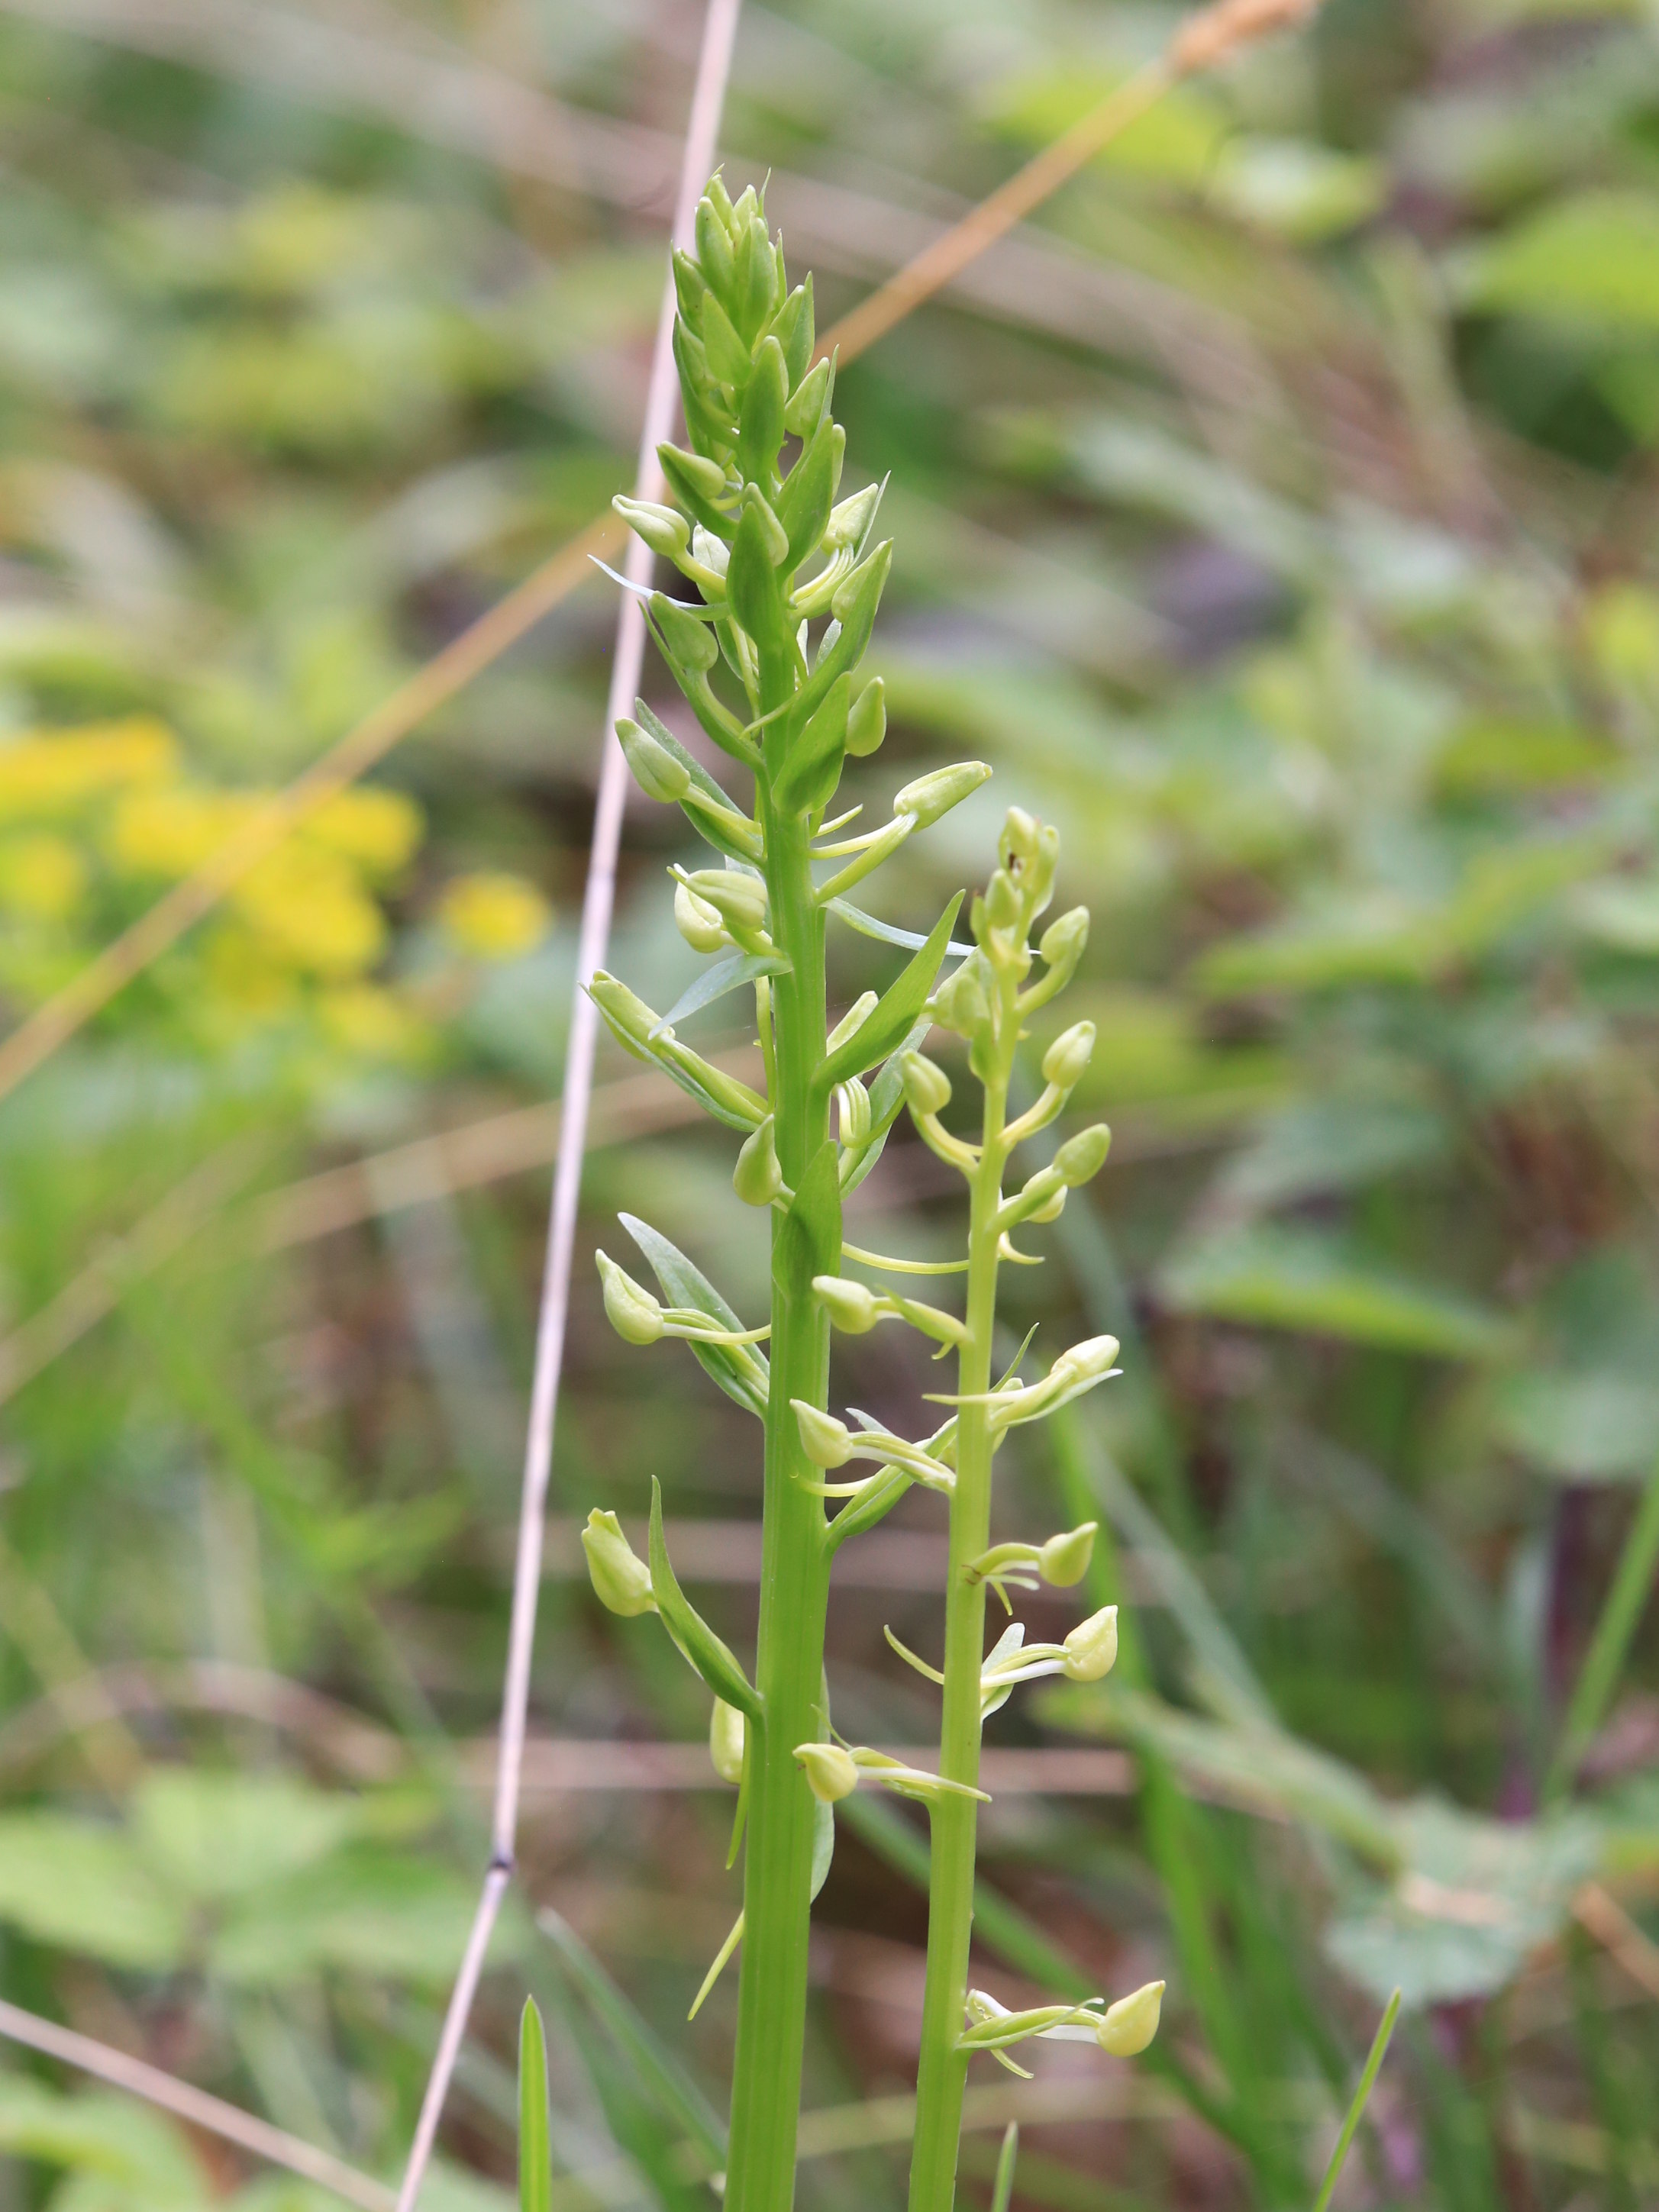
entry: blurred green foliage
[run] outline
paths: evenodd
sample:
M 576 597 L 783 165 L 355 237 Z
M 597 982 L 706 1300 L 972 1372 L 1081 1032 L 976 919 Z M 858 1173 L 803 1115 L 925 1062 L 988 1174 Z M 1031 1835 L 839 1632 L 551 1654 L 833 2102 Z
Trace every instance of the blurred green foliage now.
M 1306 2204 L 1316 2189 L 1383 1994 L 1408 2002 L 1338 2204 L 1432 2204 L 1448 2211 L 1647 2202 L 1659 2174 L 1652 1996 L 1574 1921 L 1587 1881 L 1622 1899 L 1637 1942 L 1659 1862 L 1659 1650 L 1639 1629 L 1571 1786 L 1546 1791 L 1564 1717 L 1659 1441 L 1659 39 L 1644 12 L 1608 0 L 1331 0 L 1315 25 L 1164 103 L 981 271 L 986 289 L 924 311 L 842 379 L 852 483 L 890 472 L 896 563 L 875 665 L 895 733 L 854 780 L 873 800 L 925 763 L 983 754 L 998 777 L 942 827 L 883 917 L 902 927 L 983 872 L 1010 800 L 1058 820 L 1095 921 L 1085 1117 L 1117 1131 L 1114 1161 L 1057 1254 L 1011 1285 L 1010 1326 L 1120 1334 L 1126 1375 L 1008 1484 L 1006 1534 L 1100 1516 L 1096 1601 L 1125 1598 L 1114 1686 L 1009 1711 L 992 1741 L 1133 1751 L 1124 1797 L 1004 1795 L 985 1820 L 984 1979 L 1012 2002 L 1054 1971 L 1045 1925 L 1104 1987 L 1168 1974 L 1163 2073 L 1142 2092 L 1086 2076 L 1025 2121 L 1016 2203 Z M 544 1133 L 495 1121 L 556 1088 L 612 615 L 598 578 L 403 746 L 0 1108 L 0 1983 L 368 2167 L 394 2172 L 411 2125 L 482 1849 L 544 1200 Z M 696 15 L 546 0 L 0 6 L 0 988 L 19 1018 L 628 479 L 662 266 L 652 191 L 681 117 Z M 706 2203 L 731 2022 L 717 1990 L 690 2033 L 678 2025 L 733 1910 L 718 1808 L 699 1795 L 551 1786 L 531 1762 L 524 1911 L 507 1929 L 427 2201 L 440 2212 L 507 2201 L 516 2112 L 512 2058 L 526 1981 L 548 2017 L 556 2203 Z M 726 142 L 737 180 L 773 171 L 793 264 L 815 266 L 825 323 L 933 214 L 984 191 L 1155 49 L 1175 18 L 1154 7 L 750 4 Z M 821 1903 L 803 2197 L 831 2208 L 897 2203 L 921 1913 L 902 1834 L 848 1836 Z M 740 1650 L 751 1631 L 752 1437 L 689 1362 L 649 1369 L 605 1330 L 583 1255 L 555 1512 L 601 1498 L 637 1528 L 654 1474 L 681 1525 L 711 1524 L 690 1582 Z M 307 2212 L 328 2200 L 14 2053 L 0 2070 L 0 2208 Z M 589 1243 L 620 1202 L 673 1236 L 741 1310 L 754 1255 L 717 1143 L 634 1088 L 605 1094 L 589 1170 Z M 534 1692 L 538 1737 L 650 1747 L 702 1736 L 684 1673 L 624 1638 L 564 1577 L 577 1564 L 562 1517 Z M 833 1662 L 839 1720 L 862 1739 L 918 1743 L 927 1692 L 888 1656 L 882 1621 L 925 1653 L 938 1633 L 932 1576 L 895 1546 L 849 1549 Z M 691 972 L 658 872 L 681 856 L 661 811 L 631 817 L 617 965 L 668 1004 Z M 921 1255 L 948 1194 L 896 1138 L 848 1233 Z M 846 1395 L 896 1427 L 931 1380 L 885 1340 L 847 1351 Z M 473 1127 L 465 1172 L 388 1158 L 410 1139 Z M 843 937 L 839 994 L 888 980 L 900 957 Z M 213 1204 L 167 1212 L 204 1160 L 222 1167 Z

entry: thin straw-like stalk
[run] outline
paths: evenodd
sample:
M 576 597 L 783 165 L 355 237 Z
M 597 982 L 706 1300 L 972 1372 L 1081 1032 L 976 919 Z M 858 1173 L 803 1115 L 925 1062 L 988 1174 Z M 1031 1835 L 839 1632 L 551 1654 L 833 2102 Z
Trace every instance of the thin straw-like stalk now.
M 1656 1570 L 1659 1568 L 1659 1464 L 1649 1476 L 1575 1687 L 1561 1735 L 1545 1785 L 1546 1800 L 1559 1798 L 1569 1789 L 1579 1760 L 1605 1715 L 1638 1624 L 1653 1590 Z
M 1401 2006 L 1401 1990 L 1395 1989 L 1376 2033 L 1368 2057 L 1330 2158 L 1312 2212 L 1326 2211 L 1384 2061 Z

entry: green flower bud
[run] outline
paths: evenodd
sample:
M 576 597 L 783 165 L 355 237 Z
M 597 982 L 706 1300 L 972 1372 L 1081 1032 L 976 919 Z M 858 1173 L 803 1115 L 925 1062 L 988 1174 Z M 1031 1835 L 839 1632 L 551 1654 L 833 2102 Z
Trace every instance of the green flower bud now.
M 679 315 L 685 323 L 696 324 L 700 312 L 701 304 L 708 288 L 702 272 L 694 259 L 682 249 L 675 248 L 671 256 Z
M 884 682 L 880 678 L 873 678 L 864 686 L 849 710 L 845 744 L 846 753 L 855 757 L 866 757 L 877 751 L 883 741 L 887 729 Z
M 1059 859 L 1060 842 L 1058 830 L 1052 825 L 1045 825 L 1040 830 L 1035 858 L 1028 866 L 1026 888 L 1035 915 L 1042 912 L 1050 902 Z
M 1075 1586 L 1082 1578 L 1091 1562 L 1097 1523 L 1093 1521 L 1050 1538 L 1040 1547 L 1037 1562 L 1040 1577 L 1051 1586 L 1066 1588 Z
M 667 474 L 671 460 L 674 469 L 704 500 L 713 502 L 724 499 L 732 489 L 725 468 L 714 459 L 669 445 L 659 447 L 659 458 Z
M 705 673 L 713 668 L 719 658 L 719 647 L 711 627 L 662 592 L 654 592 L 650 599 L 650 610 L 668 657 L 677 665 L 696 673 Z
M 768 1115 L 740 1148 L 732 1178 L 734 1192 L 744 1203 L 757 1206 L 769 1206 L 782 1187 L 782 1176 L 775 1148 L 774 1116 Z
M 1042 935 L 1038 946 L 1039 954 L 1048 967 L 1060 971 L 1063 982 L 1074 972 L 1087 942 L 1090 916 L 1087 908 L 1079 905 L 1057 918 Z
M 1073 1024 L 1051 1043 L 1042 1061 L 1042 1071 L 1045 1082 L 1060 1090 L 1070 1091 L 1079 1079 L 1088 1065 L 1096 1036 L 1095 1024 L 1086 1020 Z
M 860 1146 L 869 1139 L 872 1124 L 872 1115 L 869 1092 L 862 1081 L 854 1078 L 838 1086 L 836 1093 L 839 1103 L 838 1139 L 844 1146 Z
M 1023 919 L 1023 907 L 1020 893 L 1012 876 L 1000 867 L 992 876 L 985 895 L 983 913 L 989 929 L 1002 933 L 1018 932 Z
M 596 1261 L 601 1275 L 605 1312 L 614 1328 L 626 1341 L 641 1346 L 660 1339 L 665 1329 L 661 1304 L 600 1249 L 596 1252 Z
M 757 485 L 751 482 L 745 484 L 743 502 L 744 507 L 755 510 L 761 526 L 762 540 L 771 564 L 775 568 L 784 565 L 789 552 L 789 538 L 775 511 L 763 495 Z
M 878 510 L 884 489 L 883 483 L 875 483 L 851 495 L 832 508 L 820 544 L 826 552 L 855 548 L 860 544 Z
M 825 357 L 803 376 L 787 406 L 784 417 L 786 431 L 805 441 L 815 434 L 828 404 L 832 371 L 831 361 Z
M 768 914 L 765 886 L 759 878 L 732 870 L 703 869 L 693 872 L 688 884 L 697 897 L 715 911 L 729 927 L 751 933 L 764 927 Z
M 675 923 L 684 939 L 694 950 L 704 954 L 714 954 L 726 950 L 731 943 L 716 908 L 680 883 L 676 887 L 673 908 Z
M 714 1704 L 709 1732 L 710 1760 L 719 1778 L 735 1787 L 741 1784 L 743 1777 L 746 1729 L 743 1713 L 717 1697 Z
M 809 1743 L 796 1747 L 793 1755 L 804 1769 L 813 1796 L 820 1803 L 833 1804 L 850 1795 L 858 1784 L 859 1772 L 852 1756 L 838 1744 Z
M 943 1070 L 922 1054 L 913 1051 L 905 1054 L 899 1066 L 907 1100 L 914 1114 L 930 1115 L 939 1114 L 949 1103 L 952 1094 L 950 1080 Z
M 654 1012 L 619 980 L 601 969 L 596 971 L 589 988 L 591 995 L 618 1041 L 636 1058 L 647 1060 L 653 1058 L 649 1040 L 657 1020 Z
M 1048 1224 L 1058 1219 L 1063 1212 L 1067 1195 L 1066 1188 L 1062 1182 L 1050 1196 L 1027 1215 L 1026 1219 L 1032 1224 Z
M 1009 808 L 999 841 L 999 856 L 1001 866 L 1012 872 L 1035 858 L 1037 848 L 1039 826 L 1035 818 L 1023 809 L 1016 806 Z
M 1096 1124 L 1060 1146 L 1053 1164 L 1068 1187 L 1077 1187 L 1091 1180 L 1104 1164 L 1110 1145 L 1110 1129 L 1106 1124 Z
M 1091 1382 L 1111 1371 L 1121 1349 L 1118 1339 L 1109 1334 L 1102 1334 L 1082 1341 L 1066 1351 L 1052 1364 L 1050 1376 L 1071 1384 Z
M 833 1325 L 842 1333 L 858 1334 L 871 1331 L 883 1311 L 874 1294 L 864 1285 L 852 1279 L 822 1274 L 812 1279 L 812 1291 L 829 1314 Z
M 933 1000 L 933 1018 L 940 1025 L 963 1037 L 974 1037 L 989 1018 L 989 1002 L 985 985 L 983 957 L 976 953 L 963 962 L 952 975 L 937 988 Z
M 823 1411 L 798 1399 L 790 1401 L 797 1419 L 803 1449 L 814 1465 L 830 1471 L 845 1465 L 851 1455 L 851 1434 L 844 1424 Z
M 833 1053 L 856 1034 L 878 1002 L 877 993 L 867 989 L 860 995 L 830 1031 L 826 1040 L 826 1053 Z
M 622 520 L 655 553 L 674 562 L 684 557 L 689 550 L 690 526 L 686 519 L 673 507 L 619 495 L 613 497 L 612 507 Z
M 658 1610 L 647 1566 L 633 1552 L 614 1512 L 593 1509 L 580 1534 L 592 1585 L 602 1605 L 619 1617 L 630 1618 Z
M 1159 2026 L 1164 1981 L 1152 1982 L 1108 2008 L 1097 2035 L 1100 2046 L 1112 2055 L 1125 2057 L 1136 2056 L 1151 2045 Z
M 1100 1680 L 1110 1671 L 1117 1654 L 1117 1607 L 1109 1605 L 1073 1629 L 1064 1640 L 1063 1673 L 1070 1679 L 1082 1683 Z
M 697 204 L 693 235 L 698 266 L 706 284 L 722 293 L 731 292 L 734 272 L 732 240 L 727 227 L 731 205 L 721 186 L 716 198 L 717 179 Z
M 629 769 L 640 787 L 647 797 L 665 804 L 678 800 L 689 788 L 691 780 L 689 770 L 655 737 L 626 717 L 617 723 L 617 732 Z
M 902 788 L 893 801 L 893 815 L 908 814 L 914 817 L 919 829 L 927 829 L 990 778 L 993 771 L 987 763 L 967 761 L 934 770 Z

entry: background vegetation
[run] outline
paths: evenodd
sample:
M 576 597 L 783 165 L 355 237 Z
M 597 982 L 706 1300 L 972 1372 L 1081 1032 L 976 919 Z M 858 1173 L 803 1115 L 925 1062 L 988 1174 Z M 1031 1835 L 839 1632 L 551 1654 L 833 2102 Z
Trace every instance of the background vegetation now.
M 1099 1601 L 1121 1592 L 1133 1641 L 1105 1688 L 1009 1709 L 981 1918 L 983 1979 L 1011 2002 L 1046 1979 L 1045 1930 L 1110 1989 L 1167 1972 L 1166 2040 L 1141 2071 L 1046 2046 L 1030 2090 L 987 2081 L 981 2124 L 1023 2117 L 1022 2201 L 1060 2208 L 1305 2204 L 1381 2001 L 1397 1979 L 1409 2007 L 1343 2203 L 1542 2208 L 1653 2201 L 1659 1957 L 1639 1926 L 1659 1867 L 1659 1656 L 1650 1622 L 1622 1668 L 1584 1660 L 1659 1449 L 1659 37 L 1641 8 L 1595 0 L 1332 0 L 1312 29 L 1169 100 L 1007 246 L 848 372 L 849 483 L 890 472 L 898 541 L 873 666 L 896 726 L 872 797 L 928 762 L 975 751 L 999 773 L 920 856 L 891 920 L 927 915 L 987 865 L 1010 800 L 1057 820 L 1066 841 L 1060 900 L 1096 915 L 1067 1017 L 1101 1026 L 1086 1090 L 1117 1128 L 1115 1163 L 1062 1222 L 1061 1255 L 1011 1285 L 1011 1315 L 1123 1337 L 1126 1376 L 1015 1461 L 1003 1534 L 1100 1514 Z M 161 2063 L 376 2172 L 396 2173 L 480 1868 L 555 1096 L 613 606 L 597 578 L 114 1001 L 80 1042 L 0 1104 L 0 1984 L 17 2002 Z M 0 991 L 14 1019 L 601 505 L 629 475 L 696 12 L 678 0 L 9 0 L 0 10 Z M 727 1159 L 679 1127 L 678 1094 L 625 1063 L 605 1063 L 556 1467 L 520 1904 L 506 1926 L 428 2203 L 501 2205 L 512 2172 L 512 2029 L 526 1982 L 550 2008 L 556 2155 L 570 2203 L 708 2203 L 730 1986 L 682 2016 L 735 1909 L 701 1700 L 659 1640 L 618 1632 L 575 1579 L 577 1501 L 641 1518 L 653 1473 L 679 1524 L 675 1557 L 725 1631 L 750 1633 L 757 1559 L 753 1433 L 697 1376 L 646 1360 L 605 1329 L 586 1255 L 619 1203 L 655 1221 L 752 1310 L 764 1286 Z M 734 181 L 772 172 L 793 264 L 817 269 L 822 321 L 1157 47 L 1175 18 L 1155 7 L 750 0 L 728 115 Z M 915 1830 L 846 1833 L 821 1905 L 804 2198 L 823 2208 L 897 2204 L 920 2008 Z M 0 2206 L 53 2212 L 294 2212 L 332 2202 L 11 2053 L 0 2071 Z M 936 1640 L 939 1533 L 921 1498 L 848 1553 L 833 1614 L 838 1719 L 855 1736 L 919 1745 L 932 1731 L 924 1692 L 880 1638 Z M 661 870 L 678 856 L 671 809 L 632 815 L 614 966 L 666 1005 L 695 958 L 672 933 Z M 948 1179 L 896 1135 L 848 1228 L 925 1253 Z M 839 1346 L 848 1395 L 899 1428 L 929 1382 L 884 1334 Z M 871 980 L 873 948 L 843 940 L 844 1000 Z

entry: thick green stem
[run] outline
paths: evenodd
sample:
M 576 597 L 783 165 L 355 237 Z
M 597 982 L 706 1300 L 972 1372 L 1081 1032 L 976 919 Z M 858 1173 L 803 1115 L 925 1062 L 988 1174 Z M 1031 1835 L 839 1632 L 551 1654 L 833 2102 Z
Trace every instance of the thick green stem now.
M 805 1459 L 790 1400 L 827 1405 L 830 1323 L 811 1292 L 810 1278 L 794 1279 L 775 1220 L 770 1387 L 765 1449 L 763 1544 L 756 1679 L 764 1712 L 750 1735 L 744 1905 L 726 2212 L 788 2212 L 793 2197 L 805 2027 L 814 1802 L 793 1749 L 820 1736 L 823 1641 L 830 1565 L 823 1502 L 802 1486 L 817 1473 Z M 795 1188 L 828 1136 L 828 1102 L 814 1090 L 813 1077 L 825 1054 L 823 919 L 813 899 L 806 822 L 775 811 L 762 793 L 773 937 L 793 966 L 774 981 L 775 1140 L 784 1179 Z
M 952 2212 L 968 2060 L 961 2049 L 972 1922 L 976 1837 L 976 1801 L 952 1793 L 933 1806 L 927 1962 L 908 2212 Z M 956 1486 L 951 1498 L 940 1771 L 947 1779 L 977 1787 L 981 1732 L 981 1676 L 984 1650 L 986 1583 L 965 1570 L 989 1545 L 993 1447 L 987 1407 L 969 1403 L 959 1413 Z M 967 1310 L 969 1337 L 958 1358 L 958 1391 L 966 1396 L 988 1390 L 1000 1243 L 994 1221 L 1000 1201 L 1007 1082 L 1004 1072 L 985 1089 L 982 1156 L 972 1173 Z M 1005 1031 L 1017 1027 L 1009 991 Z

